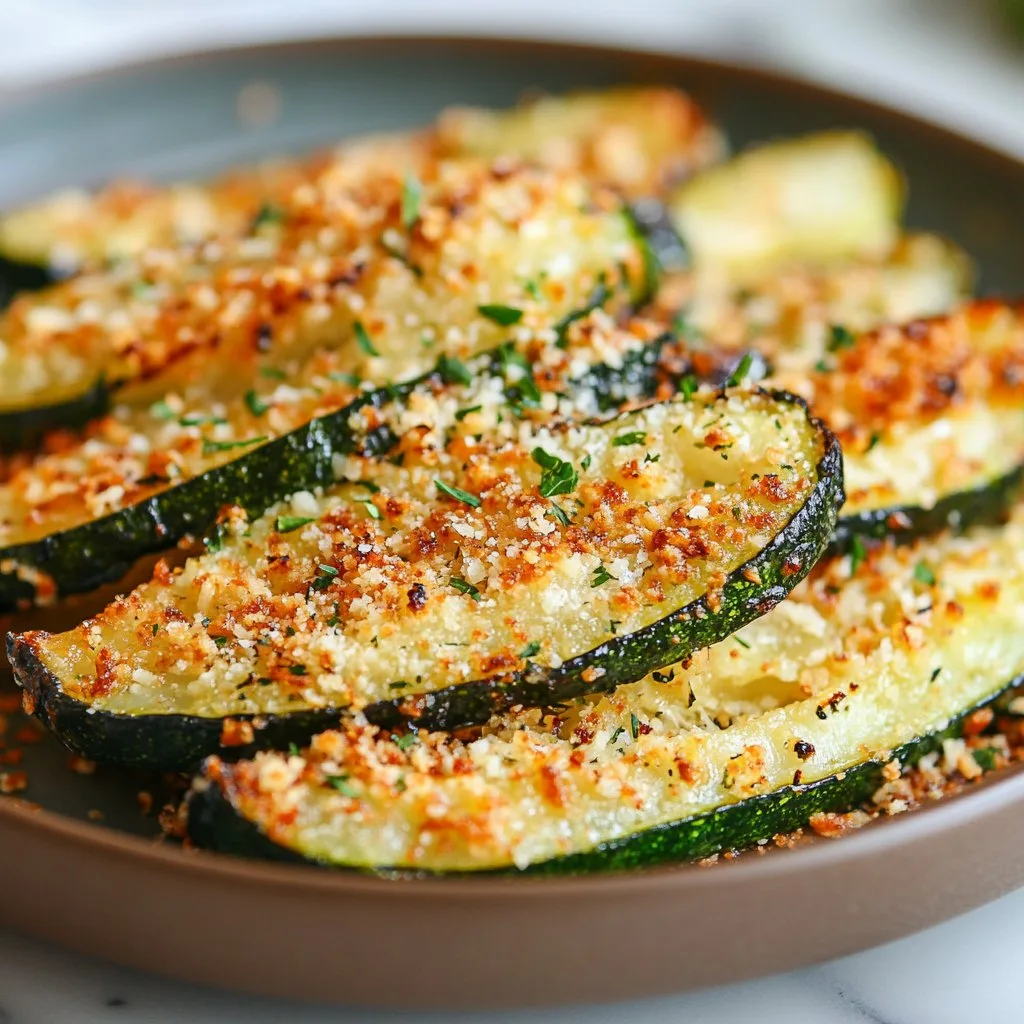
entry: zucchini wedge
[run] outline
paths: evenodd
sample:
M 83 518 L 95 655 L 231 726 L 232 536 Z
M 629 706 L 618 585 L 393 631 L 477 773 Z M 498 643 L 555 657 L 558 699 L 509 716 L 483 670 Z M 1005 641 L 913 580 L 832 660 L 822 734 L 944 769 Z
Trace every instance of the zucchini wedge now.
M 835 544 L 840 548 L 856 544 L 859 537 L 879 539 L 893 534 L 903 540 L 949 528 L 962 529 L 970 524 L 997 521 L 1014 499 L 1024 476 L 1024 306 L 978 299 L 945 316 L 888 326 L 858 337 L 838 325 L 832 329 L 825 359 L 810 373 L 781 373 L 769 378 L 770 384 L 798 392 L 842 441 L 847 499 L 837 526 Z
M 839 325 L 856 335 L 887 323 L 899 323 L 946 313 L 968 299 L 973 282 L 972 266 L 963 251 L 943 238 L 927 234 L 904 234 L 891 251 L 877 257 L 860 257 L 825 266 L 811 261 L 779 268 L 739 283 L 721 275 L 673 272 L 663 276 L 650 315 L 676 323 L 691 349 L 711 346 L 740 353 L 754 348 L 779 372 L 807 372 L 829 354 L 833 327 Z
M 0 216 L 0 258 L 69 272 L 141 255 L 149 249 L 199 242 L 209 237 L 243 234 L 263 205 L 287 203 L 297 186 L 336 181 L 354 172 L 410 167 L 422 174 L 432 161 L 467 156 L 521 158 L 559 170 L 578 173 L 613 186 L 628 195 L 652 195 L 695 170 L 721 158 L 722 137 L 688 96 L 669 88 L 622 88 L 532 100 L 508 111 L 456 108 L 443 112 L 435 125 L 418 132 L 348 139 L 328 151 L 237 168 L 211 182 L 158 186 L 136 181 L 116 181 L 94 194 L 74 188 Z
M 474 155 L 494 158 L 513 154 L 548 167 L 581 173 L 591 180 L 609 184 L 631 199 L 663 195 L 671 186 L 721 159 L 725 149 L 722 135 L 688 95 L 667 87 L 620 87 L 600 91 L 531 98 L 508 112 L 458 106 L 442 112 L 436 124 L 436 145 L 442 154 Z
M 558 405 L 559 398 L 588 415 L 645 397 L 654 390 L 658 359 L 667 339 L 652 322 L 634 319 L 620 327 L 599 307 L 559 330 L 560 344 L 549 343 L 550 328 L 518 333 L 527 344 L 506 343 L 493 352 L 465 361 L 443 354 L 432 371 L 406 382 L 373 388 L 339 369 L 347 363 L 334 353 L 322 353 L 289 382 L 263 378 L 245 395 L 221 406 L 195 408 L 170 395 L 142 412 L 102 420 L 85 437 L 13 471 L 0 490 L 0 613 L 90 590 L 101 583 L 119 579 L 140 556 L 169 549 L 209 529 L 224 506 L 240 506 L 253 517 L 288 494 L 333 483 L 338 460 L 355 451 L 379 455 L 398 439 L 382 426 L 395 410 L 431 397 L 447 387 L 465 409 L 474 406 L 474 379 L 483 374 L 502 381 L 508 396 L 508 413 L 533 418 Z M 367 420 L 365 410 L 379 410 L 381 422 Z
M 846 131 L 822 133 L 770 143 L 745 151 L 722 165 L 704 171 L 679 186 L 668 202 L 672 221 L 686 243 L 694 267 L 715 267 L 736 278 L 760 273 L 773 266 L 804 262 L 824 263 L 887 252 L 897 240 L 904 188 L 895 167 L 864 134 Z
M 169 768 L 192 764 L 223 745 L 249 748 L 305 740 L 317 729 L 359 711 L 380 725 L 455 728 L 481 722 L 512 705 L 549 705 L 633 681 L 727 635 L 782 600 L 809 570 L 828 541 L 842 495 L 839 445 L 789 396 L 742 390 L 679 398 L 598 422 L 537 424 L 507 416 L 502 382 L 480 384 L 465 417 L 449 396 L 396 409 L 399 459 L 348 458 L 340 468 L 349 480 L 317 497 L 305 491 L 251 524 L 235 513 L 221 547 L 189 560 L 179 573 L 163 572 L 77 629 L 58 635 L 32 632 L 9 638 L 9 656 L 28 703 L 66 745 L 92 760 Z
M 315 189 L 297 189 L 292 199 L 242 237 L 146 253 L 106 271 L 83 275 L 41 292 L 20 296 L 0 318 L 0 448 L 21 446 L 29 420 L 41 428 L 63 425 L 81 402 L 94 407 L 97 388 L 137 408 L 182 387 L 202 385 L 218 396 L 243 391 L 261 371 L 285 371 L 323 347 L 349 354 L 348 372 L 396 381 L 424 371 L 436 357 L 428 348 L 440 341 L 451 355 L 464 357 L 500 344 L 514 327 L 547 326 L 583 306 L 604 278 L 619 305 L 643 298 L 651 277 L 647 254 L 616 196 L 573 175 L 509 166 L 499 172 L 476 160 L 438 164 L 431 177 L 413 182 L 398 169 Z M 636 288 L 614 289 L 623 273 Z M 636 261 L 645 271 L 632 277 Z
M 1019 506 L 1010 525 L 880 550 L 852 569 L 846 556 L 818 564 L 808 581 L 777 608 L 681 668 L 547 714 L 519 711 L 461 738 L 425 732 L 392 735 L 359 721 L 319 736 L 301 754 L 264 753 L 238 764 L 208 761 L 190 802 L 190 834 L 198 844 L 231 853 L 285 857 L 341 867 L 435 872 L 525 869 L 551 872 L 608 870 L 695 859 L 761 842 L 803 826 L 817 813 L 855 809 L 908 764 L 943 745 L 966 713 L 1006 689 L 1024 669 L 1024 514 Z

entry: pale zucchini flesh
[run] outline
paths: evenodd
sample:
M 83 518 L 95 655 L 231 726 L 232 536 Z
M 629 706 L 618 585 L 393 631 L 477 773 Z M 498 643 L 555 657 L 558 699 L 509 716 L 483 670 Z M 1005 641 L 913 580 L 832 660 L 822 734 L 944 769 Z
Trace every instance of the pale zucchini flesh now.
M 786 794 L 794 805 L 818 783 L 881 759 L 919 736 L 941 730 L 965 710 L 999 693 L 1024 670 L 1024 519 L 1019 506 L 1010 524 L 881 551 L 852 570 L 848 557 L 822 563 L 789 599 L 727 640 L 694 657 L 689 666 L 559 711 L 553 719 L 529 711 L 494 721 L 477 736 L 460 739 L 423 732 L 410 741 L 363 726 L 322 734 L 301 754 L 266 753 L 236 766 L 213 760 L 199 784 L 199 820 L 210 790 L 278 847 L 319 863 L 348 867 L 456 871 L 535 866 L 578 854 L 583 867 L 601 867 L 602 852 L 663 840 L 658 830 L 732 807 L 738 823 L 745 801 L 762 833 L 735 826 L 746 842 L 772 838 L 778 820 L 758 807 L 772 793 Z
M 677 188 L 669 203 L 672 220 L 685 241 L 694 267 L 718 267 L 737 277 L 755 275 L 768 267 L 809 261 L 828 262 L 886 252 L 896 240 L 904 190 L 896 169 L 867 136 L 854 132 L 833 132 L 768 143 L 748 150 L 726 163 L 695 176 Z

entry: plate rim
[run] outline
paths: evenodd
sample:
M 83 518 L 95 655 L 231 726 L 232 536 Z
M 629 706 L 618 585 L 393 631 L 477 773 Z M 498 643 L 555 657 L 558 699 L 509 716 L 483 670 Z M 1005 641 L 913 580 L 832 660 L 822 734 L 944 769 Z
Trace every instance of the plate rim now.
M 351 870 L 276 863 L 175 846 L 53 811 L 16 796 L 0 797 L 0 825 L 23 828 L 44 838 L 62 840 L 79 849 L 146 863 L 155 870 L 213 876 L 233 884 L 363 896 L 428 899 L 530 897 L 544 900 L 567 890 L 578 893 L 686 886 L 714 887 L 734 884 L 737 871 L 751 877 L 791 873 L 795 868 L 788 857 L 741 857 L 724 870 L 697 870 L 699 864 L 687 860 L 655 867 L 565 876 L 486 876 L 459 874 L 402 879 L 414 884 L 395 885 L 396 880 Z M 934 121 L 866 97 L 787 72 L 665 49 L 566 41 L 518 35 L 353 32 L 333 35 L 193 48 L 157 57 L 116 61 L 104 67 L 54 76 L 4 91 L 0 98 L 0 113 L 36 99 L 138 73 L 153 72 L 261 55 L 293 57 L 312 52 L 336 53 L 369 47 L 389 51 L 450 47 L 466 51 L 488 49 L 517 53 L 643 62 L 650 66 L 635 80 L 657 82 L 668 72 L 675 76 L 727 77 L 756 89 L 760 85 L 866 111 L 870 117 L 930 138 L 935 146 L 953 147 L 1024 181 L 1024 158 Z M 833 862 L 875 855 L 932 834 L 963 826 L 1024 797 L 1024 765 L 1008 767 L 975 786 L 891 819 L 877 821 L 836 843 L 815 841 L 793 852 L 809 871 L 822 860 Z

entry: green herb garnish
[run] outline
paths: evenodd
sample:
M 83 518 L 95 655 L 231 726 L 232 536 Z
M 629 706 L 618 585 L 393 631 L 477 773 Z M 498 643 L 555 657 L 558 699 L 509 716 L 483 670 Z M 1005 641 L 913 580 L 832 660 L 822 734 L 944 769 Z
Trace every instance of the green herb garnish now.
M 479 313 L 486 318 L 501 326 L 510 326 L 519 322 L 523 316 L 523 311 L 514 307 L 498 304 L 484 304 L 477 307 Z
M 363 353 L 372 357 L 377 357 L 381 354 L 374 346 L 372 341 L 366 329 L 360 320 L 354 322 L 354 332 L 358 346 Z
M 913 576 L 915 580 L 927 586 L 934 586 L 936 582 L 936 578 L 933 570 L 924 561 L 919 561 L 915 566 L 913 572 Z
M 726 381 L 725 386 L 730 387 L 737 386 L 746 378 L 750 371 L 753 361 L 753 353 L 747 352 L 742 358 L 739 363 Z
M 541 644 L 536 641 L 532 641 L 525 646 L 518 656 L 523 659 L 528 659 L 538 654 L 541 649 Z
M 592 588 L 596 588 L 611 580 L 618 579 L 612 575 L 602 563 L 594 570 L 593 578 L 591 584 Z
M 406 174 L 403 182 L 401 202 L 401 220 L 404 227 L 409 231 L 420 217 L 420 209 L 423 193 L 423 185 L 412 172 Z
M 867 552 L 860 537 L 854 537 L 851 542 L 849 555 L 850 559 L 850 575 L 854 575 L 867 556 Z
M 852 347 L 855 343 L 856 339 L 853 333 L 845 327 L 841 325 L 831 325 L 829 333 L 829 337 L 826 343 L 826 347 L 829 352 L 833 352 L 843 349 Z
M 478 588 L 461 577 L 453 576 L 450 580 L 450 585 L 458 592 L 469 595 L 475 601 L 481 601 L 481 595 Z
M 548 498 L 562 494 L 567 494 L 575 490 L 578 483 L 578 474 L 569 462 L 551 454 L 542 448 L 536 446 L 531 453 L 531 457 L 542 469 L 539 491 L 541 495 Z
M 448 485 L 439 479 L 435 479 L 434 483 L 438 490 L 444 494 L 472 508 L 479 508 L 482 503 L 479 497 L 457 487 Z
M 215 441 L 204 438 L 203 445 L 203 454 L 208 454 L 228 451 L 240 448 L 248 447 L 265 442 L 270 439 L 266 436 L 236 441 Z
M 643 444 L 646 440 L 647 436 L 646 432 L 640 431 L 633 431 L 614 437 L 612 444 L 616 447 L 629 446 L 639 444 Z
M 282 515 L 277 517 L 276 524 L 276 529 L 278 533 L 286 533 L 291 532 L 315 521 L 315 518 L 296 516 Z
M 344 775 L 327 776 L 326 781 L 344 796 L 350 798 L 356 798 L 358 794 L 350 784 L 348 776 Z
M 271 407 L 257 393 L 255 390 L 251 389 L 246 392 L 244 400 L 250 412 L 255 416 L 261 416 Z
M 472 375 L 466 366 L 459 359 L 443 354 L 437 362 L 437 370 L 446 384 L 455 384 L 470 385 L 473 379 Z

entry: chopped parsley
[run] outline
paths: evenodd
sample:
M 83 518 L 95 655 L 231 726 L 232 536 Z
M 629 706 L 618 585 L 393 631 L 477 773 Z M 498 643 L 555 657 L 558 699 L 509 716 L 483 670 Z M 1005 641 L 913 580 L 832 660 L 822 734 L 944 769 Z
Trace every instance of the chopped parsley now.
M 592 457 L 589 453 L 584 456 L 580 463 L 582 469 L 585 471 L 589 469 L 592 462 Z
M 522 650 L 519 655 L 520 658 L 527 659 L 532 657 L 539 653 L 541 649 L 541 644 L 536 641 L 531 641 Z
M 354 332 L 358 346 L 363 353 L 372 357 L 377 357 L 381 354 L 375 347 L 366 329 L 360 320 L 356 320 L 354 324 Z
M 286 374 L 280 369 L 273 367 L 265 367 L 260 370 L 261 376 L 267 379 L 282 381 L 286 379 Z
M 435 485 L 440 492 L 472 508 L 479 508 L 482 503 L 479 497 L 457 487 L 451 486 L 438 479 L 434 480 Z
M 281 223 L 285 218 L 285 212 L 281 207 L 269 202 L 264 202 L 260 207 L 253 219 L 251 226 L 251 231 L 255 232 L 264 226 Z
M 854 537 L 850 545 L 849 558 L 850 556 L 850 574 L 854 575 L 867 556 L 867 552 L 860 537 Z
M 286 533 L 291 532 L 315 521 L 315 518 L 296 516 L 282 515 L 277 517 L 276 524 L 276 529 L 278 533 Z
M 569 313 L 554 325 L 556 336 L 556 347 L 563 350 L 568 347 L 568 332 L 573 323 L 585 318 L 597 309 L 603 307 L 612 294 L 605 281 L 602 277 L 584 306 L 579 309 Z
M 630 717 L 630 733 L 633 740 L 636 741 L 639 735 L 639 720 L 636 714 L 631 712 Z
M 458 592 L 469 596 L 475 601 L 481 601 L 481 595 L 478 588 L 461 577 L 453 576 L 450 580 L 450 585 Z
M 486 318 L 501 326 L 510 326 L 519 322 L 523 316 L 523 311 L 514 307 L 497 304 L 485 304 L 477 307 L 479 313 Z
M 869 452 L 875 448 L 881 440 L 881 433 L 877 431 L 871 433 L 865 452 Z
M 294 676 L 305 676 L 307 673 L 307 669 L 305 665 L 299 664 L 294 664 L 289 666 L 289 673 Z
M 829 337 L 826 343 L 826 347 L 829 352 L 834 352 L 843 349 L 852 347 L 856 340 L 854 334 L 848 329 L 841 325 L 831 325 L 829 332 Z
M 694 375 L 688 374 L 682 378 L 679 384 L 679 390 L 683 397 L 684 401 L 689 402 L 698 388 L 698 381 Z
M 410 172 L 406 174 L 403 183 L 401 201 L 401 220 L 404 227 L 408 230 L 412 228 L 419 219 L 423 192 L 423 185 L 415 175 Z
M 251 389 L 245 393 L 245 403 L 250 412 L 255 416 L 260 416 L 267 412 L 270 407 L 258 394 L 255 390 Z
M 607 745 L 612 746 L 616 743 L 625 730 L 623 726 L 618 726 L 609 739 Z
M 571 463 L 549 453 L 541 447 L 535 447 L 531 453 L 532 460 L 541 467 L 542 471 L 539 489 L 541 495 L 550 498 L 557 495 L 571 493 L 576 487 L 578 483 L 578 474 Z
M 156 418 L 160 420 L 167 421 L 175 419 L 177 414 L 168 404 L 165 400 L 161 399 L 150 406 L 149 412 Z
M 382 514 L 379 508 L 372 501 L 368 499 L 362 502 L 367 514 L 370 518 L 378 521 L 382 519 Z
M 498 355 L 502 368 L 507 371 L 510 367 L 515 366 L 520 368 L 527 373 L 532 373 L 532 365 L 525 355 L 521 352 L 510 342 L 505 342 L 498 348 Z
M 330 565 L 320 563 L 317 567 L 317 575 L 310 585 L 313 590 L 322 591 L 328 588 L 339 574 L 339 570 Z
M 753 361 L 753 357 L 752 353 L 746 352 L 725 383 L 725 387 L 731 387 L 739 385 L 748 375 L 751 369 Z
M 336 371 L 328 374 L 328 379 L 336 383 L 343 383 L 353 387 L 359 387 L 362 382 L 358 375 L 348 372 Z
M 398 748 L 404 752 L 408 750 L 418 743 L 418 736 L 414 733 L 406 733 L 404 734 L 392 734 L 391 739 Z
M 996 766 L 996 759 L 999 753 L 997 749 L 993 747 L 986 747 L 973 750 L 972 753 L 973 758 L 979 767 L 985 772 L 994 770 Z
M 349 798 L 357 798 L 357 793 L 352 786 L 347 775 L 338 775 L 336 776 L 327 776 L 326 781 L 342 795 Z
M 456 358 L 443 354 L 437 362 L 437 370 L 446 384 L 460 384 L 468 386 L 472 383 L 472 375 L 463 362 Z
M 646 432 L 640 431 L 632 431 L 615 437 L 612 442 L 613 446 L 618 447 L 629 446 L 639 444 L 643 444 L 646 440 L 647 436 Z
M 236 441 L 215 441 L 204 438 L 203 445 L 203 454 L 209 454 L 228 451 L 240 448 L 248 447 L 268 441 L 268 437 L 264 435 L 259 437 Z
M 733 635 L 733 640 L 742 647 L 746 649 L 750 649 L 751 647 L 750 643 L 745 640 L 737 635 Z
M 455 417 L 456 421 L 460 422 L 473 413 L 481 411 L 482 405 L 477 405 L 457 410 L 455 413 Z
M 602 562 L 594 571 L 591 585 L 592 589 L 601 586 L 611 580 L 617 580 L 607 569 Z
M 917 581 L 927 586 L 934 586 L 936 582 L 936 578 L 933 570 L 924 561 L 919 561 L 915 566 L 913 572 L 913 578 Z
M 556 503 L 552 500 L 551 505 L 550 514 L 563 526 L 567 527 L 571 524 L 571 520 L 568 514 Z
M 531 280 L 527 280 L 524 284 L 524 289 L 534 301 L 541 302 L 543 297 L 538 282 Z

